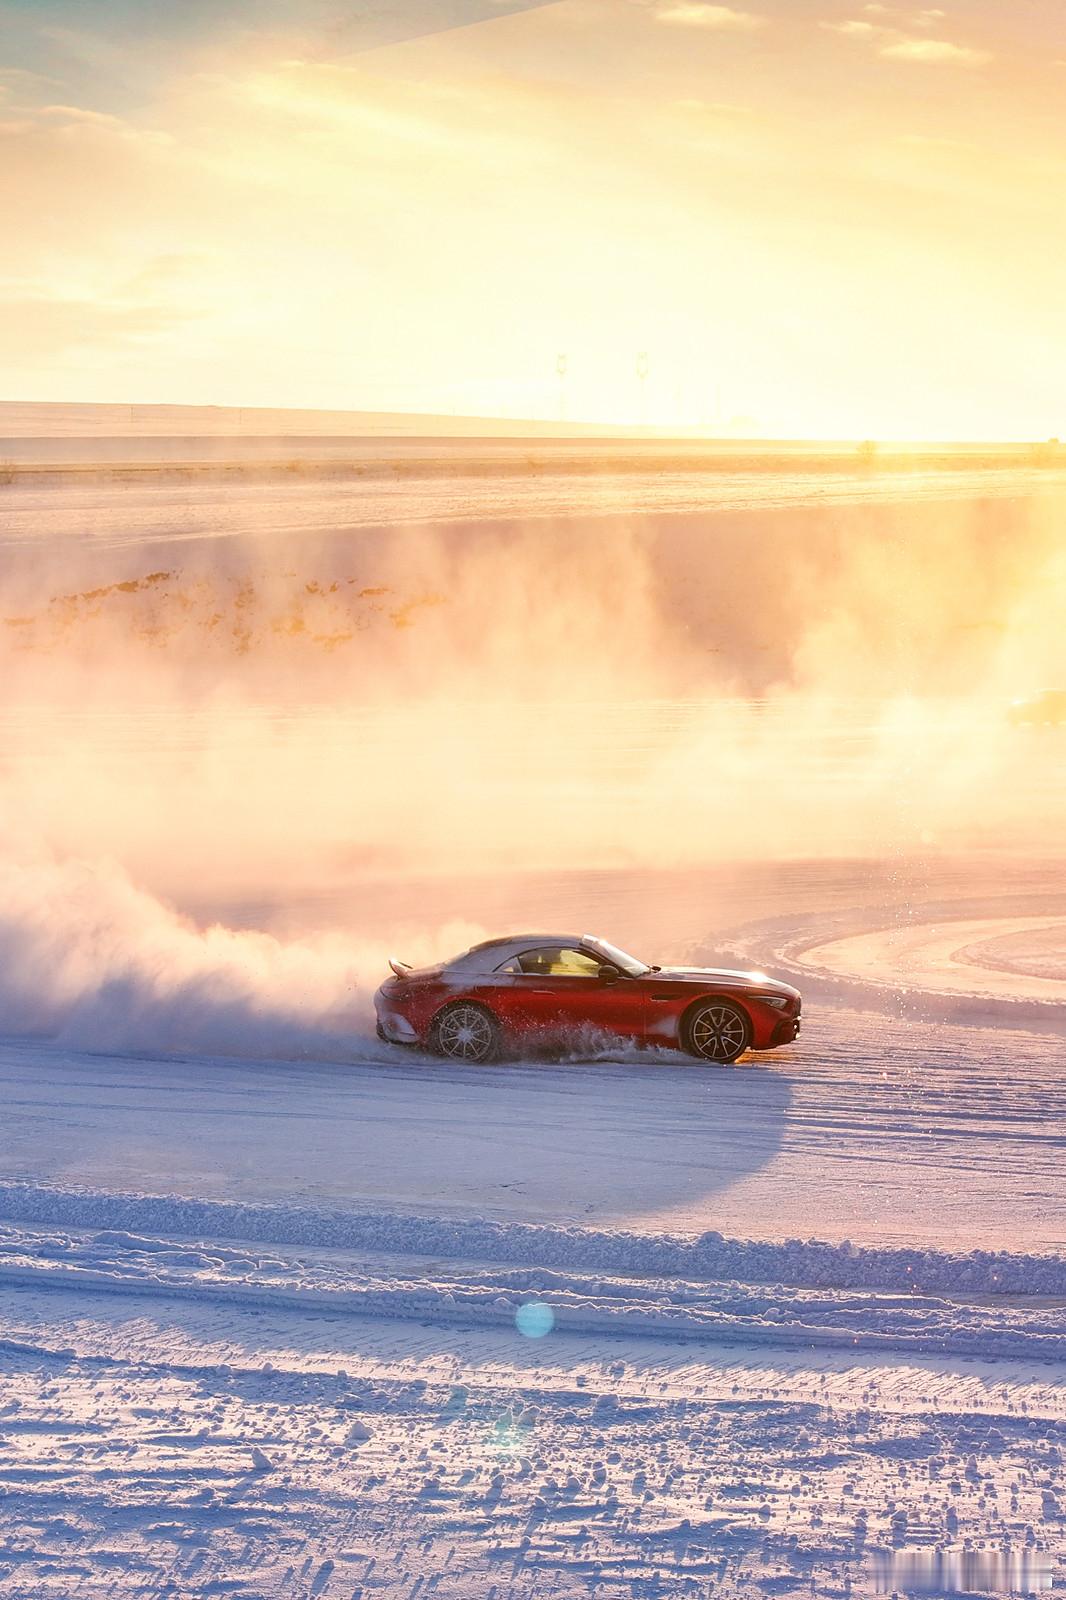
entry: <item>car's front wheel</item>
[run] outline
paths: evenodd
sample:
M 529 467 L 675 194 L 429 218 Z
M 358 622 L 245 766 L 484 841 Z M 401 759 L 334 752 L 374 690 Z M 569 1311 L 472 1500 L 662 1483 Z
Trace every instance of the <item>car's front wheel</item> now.
M 499 1028 L 494 1017 L 482 1006 L 468 1002 L 458 1002 L 445 1008 L 434 1020 L 431 1032 L 431 1046 L 436 1053 L 450 1059 L 477 1062 L 491 1061 L 499 1052 Z
M 750 1046 L 752 1034 L 750 1018 L 739 1006 L 727 1001 L 709 1000 L 698 1005 L 687 1018 L 684 1036 L 685 1045 L 691 1053 L 703 1059 L 724 1064 L 731 1064 Z

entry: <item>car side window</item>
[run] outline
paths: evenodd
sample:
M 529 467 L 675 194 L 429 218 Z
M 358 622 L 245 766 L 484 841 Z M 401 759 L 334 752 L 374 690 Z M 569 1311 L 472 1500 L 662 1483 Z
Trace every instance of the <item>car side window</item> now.
M 517 975 L 521 973 L 521 966 L 517 957 L 512 957 L 493 970 L 498 974 L 511 975 Z
M 524 952 L 518 959 L 519 967 L 523 975 L 561 977 L 594 978 L 599 976 L 602 963 L 596 957 L 576 948 L 552 946 Z

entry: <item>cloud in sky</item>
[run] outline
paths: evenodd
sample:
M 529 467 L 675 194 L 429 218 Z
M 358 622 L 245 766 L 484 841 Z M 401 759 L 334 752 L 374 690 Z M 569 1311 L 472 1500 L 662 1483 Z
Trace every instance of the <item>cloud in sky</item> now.
M 877 37 L 884 31 L 872 23 L 864 20 L 854 19 L 847 19 L 840 21 L 823 21 L 820 26 L 827 31 L 838 33 L 848 37 L 868 38 Z
M 703 0 L 668 0 L 656 8 L 655 15 L 660 22 L 689 27 L 703 28 L 721 31 L 744 32 L 755 31 L 764 25 L 766 19 L 759 15 Z
M 222 6 L 215 0 L 163 0 L 95 0 L 90 16 L 83 0 L 33 0 L 23 19 L 55 39 L 80 39 L 86 46 L 94 42 L 101 54 L 108 42 L 133 44 L 164 39 L 177 46 L 242 30 L 286 31 L 298 24 L 310 34 L 334 41 L 339 48 L 349 52 L 374 48 L 406 38 L 429 36 L 557 2 L 553 0 L 369 0 L 247 0 L 229 0 Z
M 873 46 L 880 58 L 929 65 L 984 66 L 994 58 L 991 51 L 928 36 L 945 18 L 945 12 L 938 8 L 909 11 L 874 3 L 863 6 L 864 17 L 822 21 L 820 25 L 824 30 L 860 40 Z
M 47 75 L 63 81 L 77 104 L 122 113 L 140 104 L 180 71 L 213 70 L 221 59 L 261 61 L 283 42 L 311 60 L 340 60 L 407 42 L 503 21 L 514 15 L 560 4 L 563 0 L 355 0 L 226 0 L 117 0 L 32 0 L 22 5 L 0 0 L 0 52 L 10 66 L 28 76 Z
M 186 322 L 191 313 L 171 305 L 103 300 L 97 296 L 85 300 L 6 290 L 0 284 L 0 342 L 9 363 L 45 360 L 94 347 L 110 350 L 167 335 Z
M 392 0 L 387 4 L 331 7 L 337 13 L 335 21 L 322 23 L 322 44 L 338 56 L 381 48 L 386 45 L 470 26 L 550 4 L 557 4 L 560 0 Z M 315 12 L 322 7 L 312 5 L 304 17 L 314 25 Z
M 876 0 L 871 0 L 862 7 L 863 13 L 883 18 L 903 19 L 920 26 L 928 25 L 945 18 L 946 12 L 938 8 L 927 8 L 915 11 L 880 3 Z
M 991 52 L 966 46 L 959 45 L 946 40 L 926 38 L 897 38 L 883 43 L 879 53 L 886 59 L 907 61 L 932 65 L 943 64 L 975 67 L 987 64 L 992 58 Z

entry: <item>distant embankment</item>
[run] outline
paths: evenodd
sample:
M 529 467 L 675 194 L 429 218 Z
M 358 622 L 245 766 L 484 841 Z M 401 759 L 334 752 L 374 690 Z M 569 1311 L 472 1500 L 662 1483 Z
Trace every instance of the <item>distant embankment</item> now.
M 855 471 L 1014 468 L 1020 465 L 1066 465 L 1066 450 L 1056 444 L 933 443 L 881 445 L 854 441 L 753 440 L 709 438 L 696 431 L 421 414 L 183 406 L 0 402 L 0 487 L 77 480 L 94 473 L 112 480 L 224 478 L 371 478 L 664 472 L 719 473 Z

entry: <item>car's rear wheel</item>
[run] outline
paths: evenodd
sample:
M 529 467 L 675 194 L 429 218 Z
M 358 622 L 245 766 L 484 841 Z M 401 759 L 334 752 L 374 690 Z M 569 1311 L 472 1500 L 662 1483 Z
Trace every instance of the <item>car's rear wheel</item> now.
M 499 1027 L 495 1019 L 487 1009 L 471 1002 L 457 1002 L 443 1009 L 434 1020 L 431 1032 L 431 1046 L 436 1053 L 450 1059 L 478 1062 L 491 1061 L 499 1052 Z
M 687 1018 L 684 1034 L 686 1046 L 691 1053 L 705 1060 L 726 1064 L 732 1063 L 750 1046 L 752 1035 L 751 1020 L 741 1007 L 729 1001 L 708 1000 L 697 1005 Z

